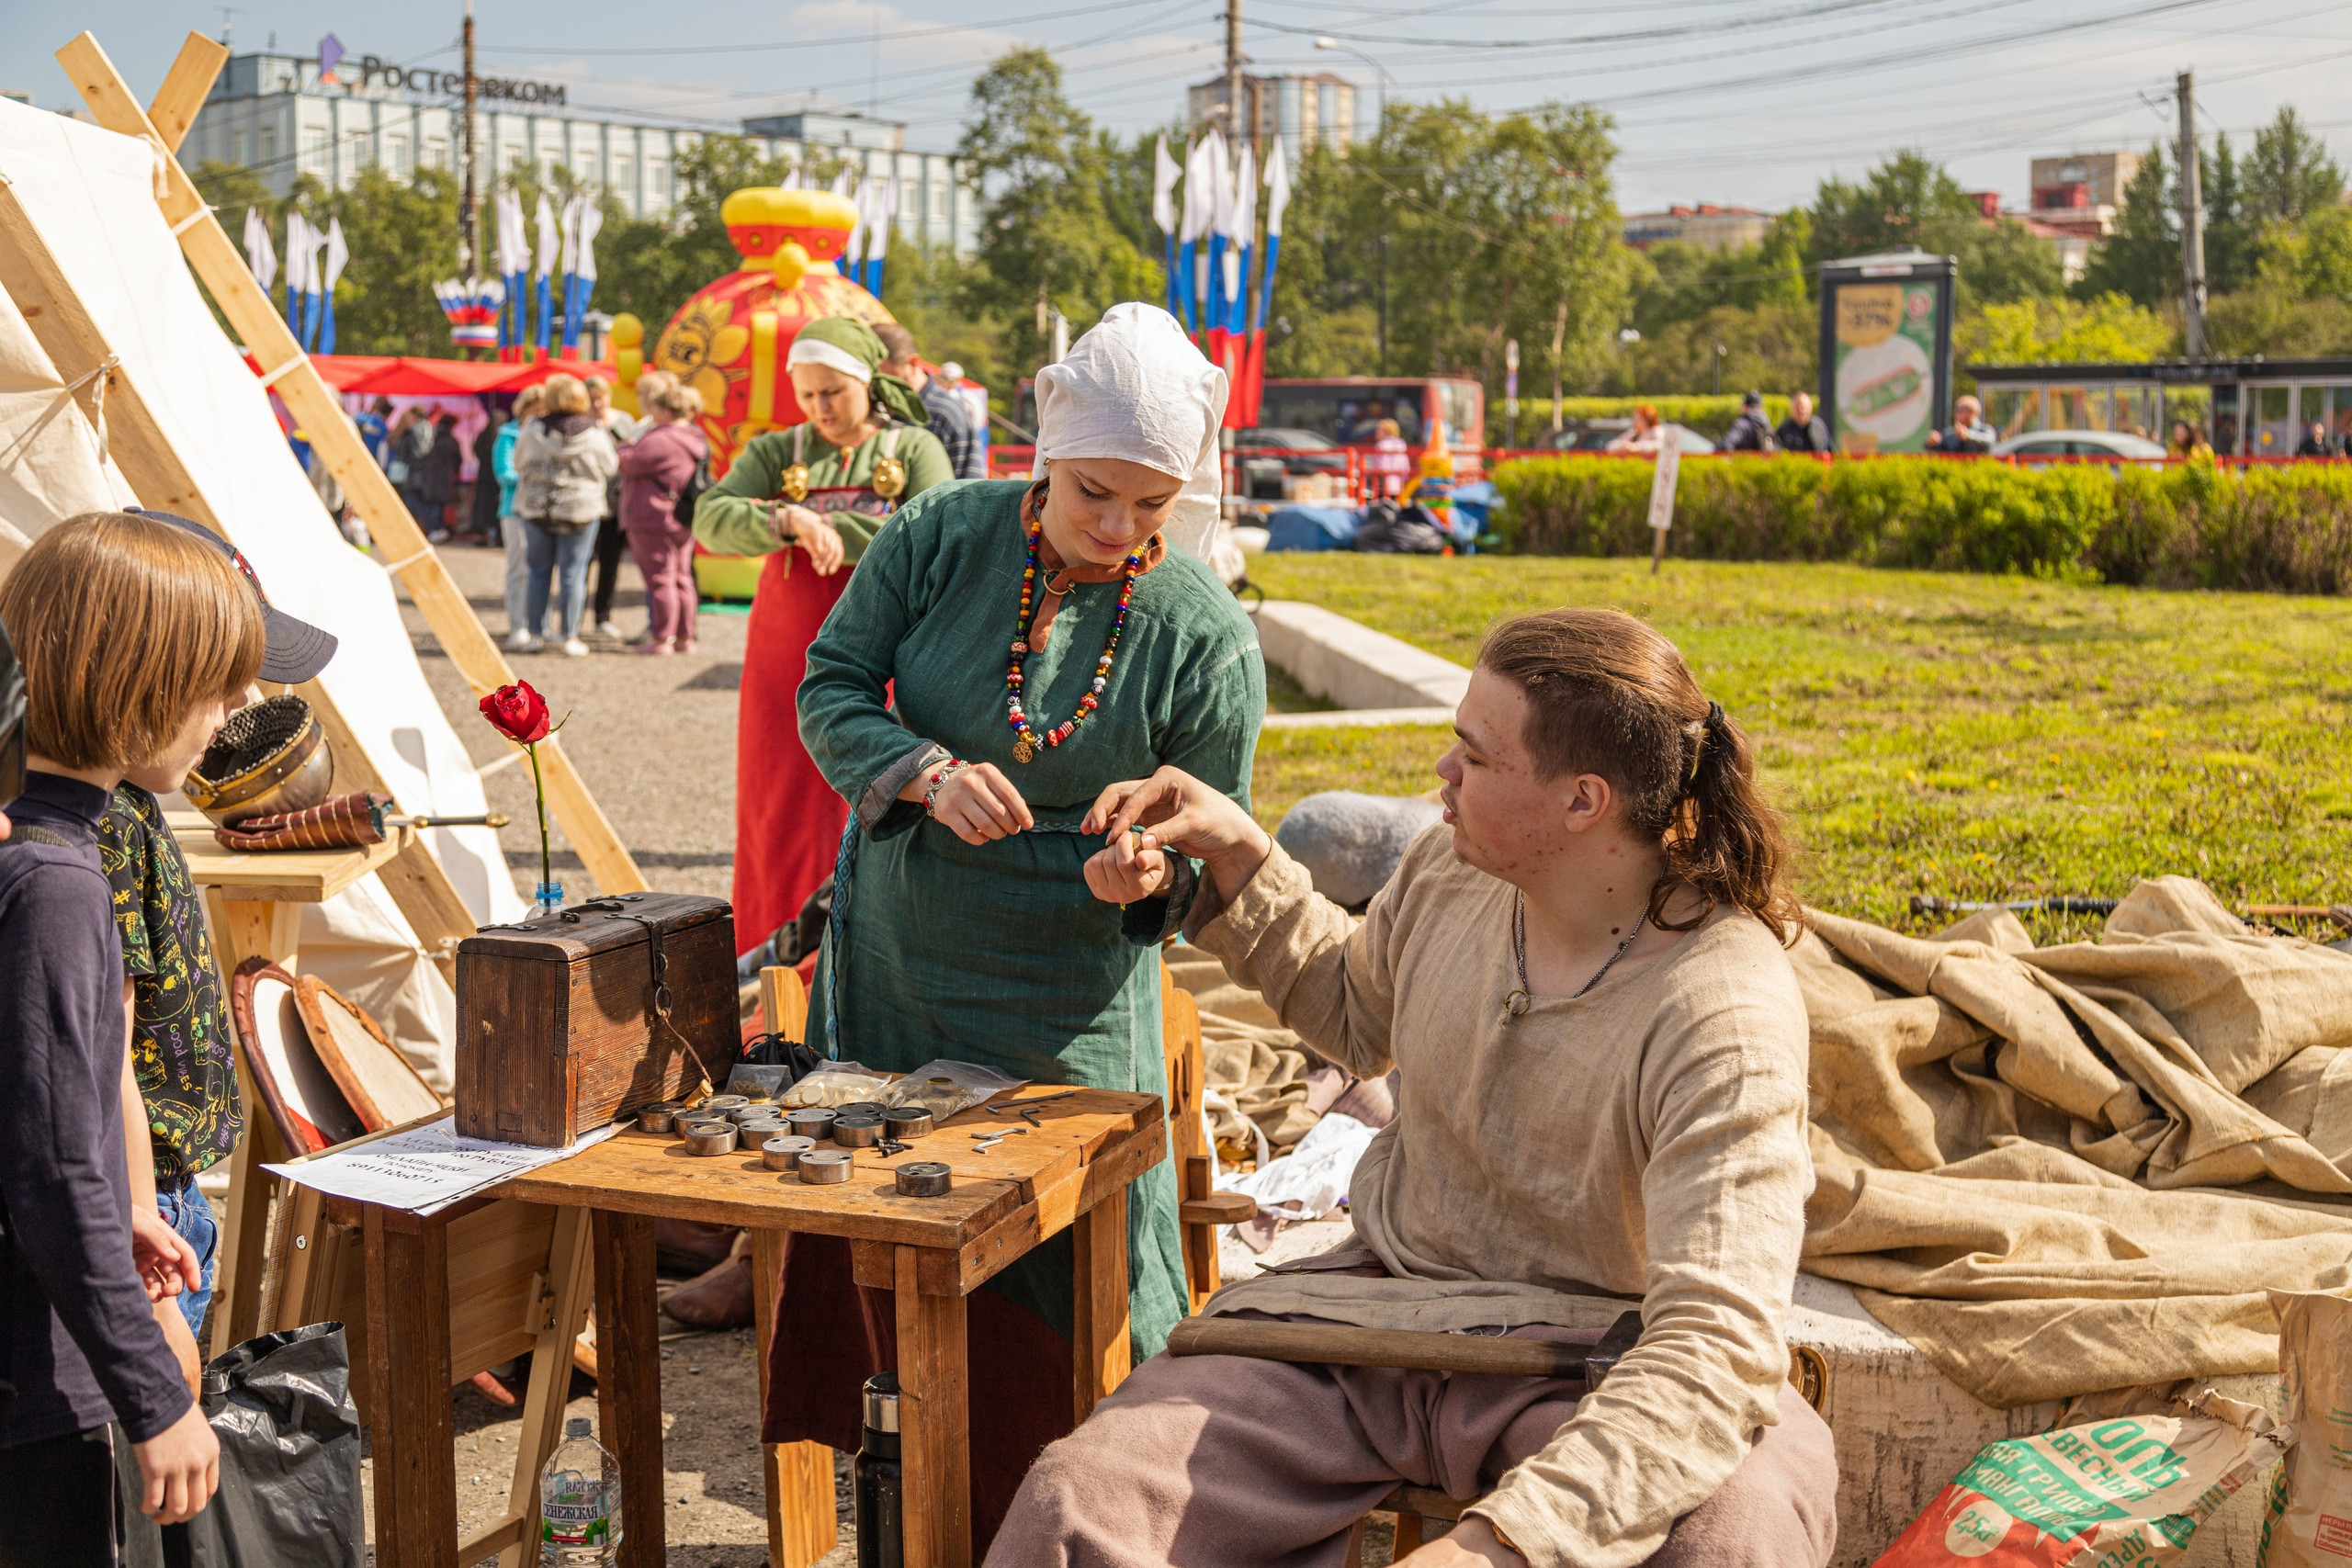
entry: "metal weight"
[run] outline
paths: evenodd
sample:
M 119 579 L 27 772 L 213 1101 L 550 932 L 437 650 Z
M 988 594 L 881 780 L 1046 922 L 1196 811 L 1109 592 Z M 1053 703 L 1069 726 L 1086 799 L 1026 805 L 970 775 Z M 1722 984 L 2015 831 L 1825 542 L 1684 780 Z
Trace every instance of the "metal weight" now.
M 786 1134 L 768 1137 L 761 1145 L 763 1161 L 768 1168 L 780 1171 L 791 1171 L 797 1169 L 801 1157 L 815 1149 L 814 1141 L 803 1136 Z
M 881 1117 L 841 1115 L 833 1122 L 833 1140 L 844 1147 L 873 1147 L 881 1140 L 884 1123 Z
M 910 1142 L 929 1135 L 934 1129 L 933 1118 L 929 1111 L 919 1106 L 901 1106 L 886 1111 L 883 1117 L 888 1135 L 894 1140 Z
M 734 1152 L 737 1146 L 737 1127 L 731 1122 L 721 1121 L 707 1121 L 687 1124 L 684 1134 L 684 1140 L 691 1155 L 707 1157 L 723 1156 Z
M 854 1156 L 846 1150 L 816 1149 L 800 1155 L 797 1168 L 800 1181 L 814 1185 L 845 1184 L 850 1176 Z
M 950 1167 L 941 1161 L 908 1162 L 897 1168 L 897 1192 L 903 1197 L 933 1198 L 946 1195 L 953 1185 Z

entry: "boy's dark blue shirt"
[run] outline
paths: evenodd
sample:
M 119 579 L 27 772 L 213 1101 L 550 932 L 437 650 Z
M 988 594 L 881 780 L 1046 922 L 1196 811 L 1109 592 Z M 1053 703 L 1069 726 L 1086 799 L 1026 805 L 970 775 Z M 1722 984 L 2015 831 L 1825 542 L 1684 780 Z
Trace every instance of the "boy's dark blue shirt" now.
M 0 844 L 0 1193 L 6 1235 L 0 1242 L 0 1374 L 15 1390 L 0 1389 L 0 1447 L 13 1447 L 119 1420 L 134 1442 L 157 1437 L 189 1407 L 191 1397 L 131 1260 L 120 1087 L 125 1031 L 121 954 L 96 840 L 108 795 L 93 785 L 45 773 L 28 773 L 25 794 L 5 809 L 15 825 L 47 829 L 71 847 L 30 841 Z

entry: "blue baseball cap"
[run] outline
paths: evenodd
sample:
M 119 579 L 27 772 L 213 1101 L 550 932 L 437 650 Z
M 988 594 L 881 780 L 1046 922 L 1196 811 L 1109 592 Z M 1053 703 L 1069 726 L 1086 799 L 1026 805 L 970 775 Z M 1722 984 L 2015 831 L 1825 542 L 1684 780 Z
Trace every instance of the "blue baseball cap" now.
M 266 655 L 256 679 L 273 684 L 297 684 L 315 677 L 334 654 L 339 641 L 334 635 L 272 606 L 249 562 L 234 546 L 213 531 L 188 518 L 149 509 L 133 509 L 130 513 L 184 529 L 223 553 L 252 588 L 262 608 L 266 632 Z

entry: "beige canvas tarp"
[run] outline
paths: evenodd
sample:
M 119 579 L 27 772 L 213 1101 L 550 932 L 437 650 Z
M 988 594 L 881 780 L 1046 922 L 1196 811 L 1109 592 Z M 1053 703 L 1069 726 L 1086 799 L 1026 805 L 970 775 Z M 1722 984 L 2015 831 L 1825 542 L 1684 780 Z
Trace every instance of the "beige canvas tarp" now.
M 1996 1406 L 2180 1378 L 2276 1370 L 2277 1328 L 2265 1289 L 2339 1290 L 2352 1283 L 2352 957 L 2301 940 L 2252 934 L 2198 882 L 2171 876 L 2143 884 L 2117 908 L 2101 941 L 2037 950 L 2013 915 L 1982 914 L 1930 940 L 1816 912 L 1793 955 L 1811 1018 L 1815 1186 L 1804 1268 L 1855 1287 L 1864 1305 L 1974 1396 Z

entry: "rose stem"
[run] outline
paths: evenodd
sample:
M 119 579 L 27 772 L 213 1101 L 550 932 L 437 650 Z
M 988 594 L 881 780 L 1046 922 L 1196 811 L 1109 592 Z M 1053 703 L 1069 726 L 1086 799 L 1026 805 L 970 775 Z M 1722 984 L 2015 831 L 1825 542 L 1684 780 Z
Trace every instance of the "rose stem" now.
M 535 791 L 542 853 L 542 874 L 540 886 L 543 889 L 551 880 L 551 870 L 544 786 L 536 750 L 536 742 L 525 745 L 534 771 Z

